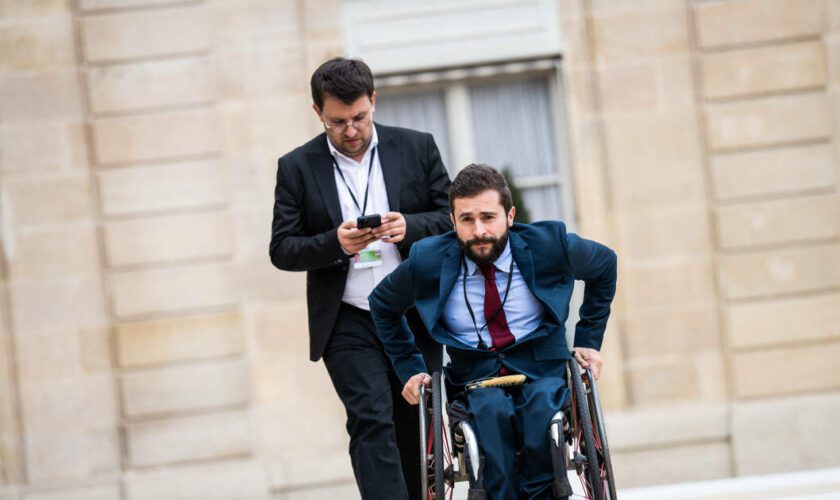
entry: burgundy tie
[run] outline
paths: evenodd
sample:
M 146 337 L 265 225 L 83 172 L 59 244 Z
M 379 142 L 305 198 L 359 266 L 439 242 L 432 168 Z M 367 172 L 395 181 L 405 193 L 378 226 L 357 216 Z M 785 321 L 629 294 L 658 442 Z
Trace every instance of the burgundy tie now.
M 480 264 L 479 268 L 484 276 L 485 280 L 484 314 L 492 340 L 492 346 L 494 350 L 500 350 L 513 343 L 515 339 L 508 325 L 501 301 L 495 278 L 495 268 L 493 264 Z

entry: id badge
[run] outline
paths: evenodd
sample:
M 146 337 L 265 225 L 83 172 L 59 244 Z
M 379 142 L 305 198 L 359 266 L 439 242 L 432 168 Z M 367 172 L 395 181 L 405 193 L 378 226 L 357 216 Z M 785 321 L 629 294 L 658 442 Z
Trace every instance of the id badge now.
M 354 264 L 353 262 L 354 269 L 364 269 L 378 267 L 383 264 L 381 251 L 377 249 L 365 248 L 354 256 Z

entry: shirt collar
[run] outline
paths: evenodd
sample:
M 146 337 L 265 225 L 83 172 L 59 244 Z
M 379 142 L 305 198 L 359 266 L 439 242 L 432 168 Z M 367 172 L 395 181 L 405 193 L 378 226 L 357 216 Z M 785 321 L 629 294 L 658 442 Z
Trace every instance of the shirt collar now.
M 371 121 L 371 126 L 373 127 L 373 131 L 371 141 L 361 162 L 357 162 L 351 158 L 343 154 L 337 150 L 330 140 L 328 135 L 325 134 L 330 153 L 335 159 L 341 158 L 346 161 L 355 164 L 363 164 L 371 152 L 378 144 L 378 136 L 375 124 Z
M 510 241 L 508 240 L 503 251 L 497 259 L 493 263 L 496 269 L 505 273 L 509 272 L 512 257 L 512 253 L 510 249 Z M 476 263 L 471 258 L 466 258 L 467 272 L 468 277 L 476 273 L 477 267 Z

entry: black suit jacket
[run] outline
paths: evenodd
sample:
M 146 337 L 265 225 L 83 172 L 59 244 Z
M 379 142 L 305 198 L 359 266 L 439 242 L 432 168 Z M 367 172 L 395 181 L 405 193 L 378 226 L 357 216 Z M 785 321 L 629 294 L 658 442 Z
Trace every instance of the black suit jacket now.
M 334 174 L 334 167 L 324 133 L 280 158 L 278 164 L 270 254 L 272 263 L 281 270 L 307 272 L 307 296 L 310 342 L 310 358 L 315 362 L 322 356 L 336 319 L 344 291 L 350 258 L 340 248 L 336 229 L 343 221 Z M 442 233 L 452 229 L 448 200 L 449 178 L 431 134 L 376 124 L 379 143 L 377 150 L 382 168 L 390 210 L 404 214 L 406 221 L 406 236 L 397 247 L 405 260 L 412 243 L 428 236 Z

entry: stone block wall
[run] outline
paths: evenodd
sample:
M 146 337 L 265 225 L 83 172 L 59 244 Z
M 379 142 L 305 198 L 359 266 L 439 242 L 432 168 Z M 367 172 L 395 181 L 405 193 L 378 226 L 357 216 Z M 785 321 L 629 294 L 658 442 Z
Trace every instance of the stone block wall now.
M 210 5 L 200 1 L 185 6 L 156 3 L 129 10 L 123 2 L 82 2 L 76 12 L 94 171 L 104 196 L 97 203 L 113 337 L 123 440 L 123 472 L 142 472 L 148 468 L 253 457 L 254 449 L 250 383 L 235 255 L 229 187 L 227 181 L 210 23 Z M 135 496 L 135 482 L 125 484 L 126 496 Z M 196 196 L 190 187 L 194 179 L 204 184 Z
M 75 15 L 64 2 L 3 2 L 0 29 L 0 103 L 0 164 L 3 272 L 2 277 L 2 325 L 0 329 L 0 388 L 0 470 L 4 485 L 35 484 L 35 491 L 48 485 L 71 485 L 97 483 L 91 490 L 112 491 L 118 484 L 111 480 L 121 467 L 117 382 L 110 356 L 110 317 L 105 296 L 105 274 L 99 243 L 96 194 L 86 136 L 86 113 L 75 43 Z
M 727 404 L 727 371 L 716 289 L 714 237 L 699 104 L 696 95 L 695 57 L 689 20 L 691 4 L 683 1 L 632 2 L 562 1 L 561 16 L 569 50 L 564 59 L 577 204 L 582 234 L 610 243 L 619 253 L 619 286 L 616 310 L 605 340 L 605 350 L 617 349 L 621 355 L 607 357 L 605 374 L 599 384 L 608 408 L 608 427 L 618 483 L 623 487 L 727 477 L 733 474 Z
M 609 378 L 602 383 L 611 412 L 613 446 L 620 482 L 627 486 L 773 472 L 840 464 L 840 454 L 810 448 L 829 435 L 840 373 L 834 364 L 840 312 L 840 199 L 838 195 L 837 66 L 836 48 L 838 5 L 837 1 L 745 0 L 737 1 L 563 2 L 563 24 L 569 47 L 565 66 L 581 228 L 599 236 L 605 225 L 620 256 L 619 304 L 614 328 L 622 354 L 609 365 L 620 370 L 622 385 Z
M 690 401 L 718 401 L 726 398 L 716 293 L 711 218 L 707 208 L 707 190 L 702 139 L 695 95 L 687 4 L 677 1 L 632 3 L 564 2 L 564 30 L 571 46 L 566 65 L 572 127 L 573 145 L 594 141 L 592 148 L 599 150 L 599 158 L 585 164 L 576 158 L 575 176 L 591 176 L 590 170 L 602 170 L 599 190 L 578 180 L 577 196 L 582 232 L 598 240 L 603 231 L 620 253 L 618 305 L 616 319 L 617 332 L 605 342 L 620 342 L 623 352 L 619 363 L 613 365 L 621 373 L 624 385 L 615 385 L 613 392 L 625 391 L 626 406 L 643 406 Z M 598 214 L 607 231 L 589 225 L 588 206 L 604 205 L 604 215 Z M 575 123 L 585 119 L 593 125 Z
M 840 374 L 834 362 L 840 331 L 840 199 L 838 192 L 837 82 L 830 77 L 836 63 L 831 42 L 837 37 L 837 2 L 775 0 L 767 2 L 696 3 L 694 11 L 695 45 L 698 57 L 716 237 L 718 289 L 728 361 L 731 367 L 732 445 L 737 474 L 770 473 L 805 467 L 819 467 L 840 464 L 840 453 L 816 450 L 813 445 L 835 436 L 830 429 Z
M 0 413 L 0 499 L 354 498 L 342 409 L 322 365 L 309 362 L 303 274 L 279 272 L 269 264 L 267 252 L 277 157 L 319 133 L 306 82 L 318 63 L 342 52 L 342 0 L 11 0 L 0 3 Z M 580 233 L 615 247 L 620 256 L 619 294 L 604 349 L 608 367 L 600 383 L 621 487 L 840 465 L 835 429 L 840 372 L 833 361 L 840 353 L 840 137 L 840 0 L 557 0 L 564 45 L 562 72 Z

